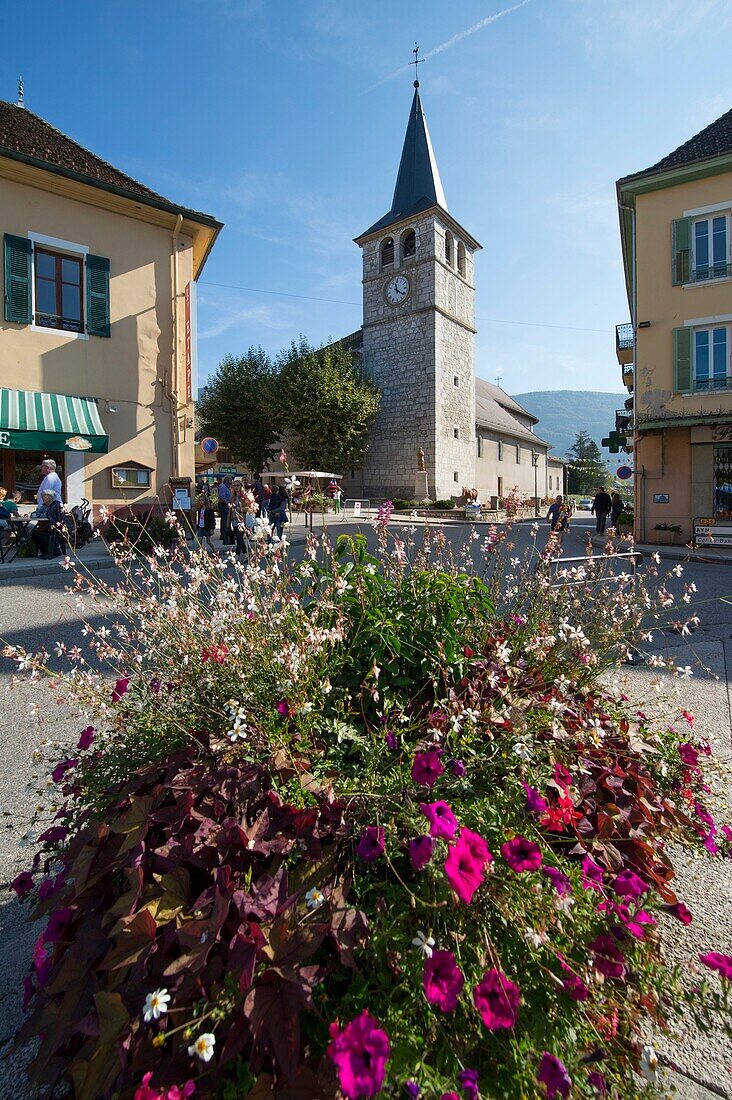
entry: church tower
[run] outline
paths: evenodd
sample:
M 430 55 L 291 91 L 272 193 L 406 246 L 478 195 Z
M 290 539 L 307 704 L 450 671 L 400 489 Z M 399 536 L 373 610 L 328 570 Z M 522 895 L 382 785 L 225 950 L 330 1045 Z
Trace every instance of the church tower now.
M 363 254 L 363 359 L 365 371 L 381 389 L 381 408 L 373 429 L 364 468 L 355 478 L 361 494 L 372 499 L 387 497 L 414 498 L 419 448 L 424 450 L 429 493 L 436 500 L 460 495 L 463 485 L 474 486 L 476 467 L 474 339 L 474 253 L 482 246 L 449 214 L 419 94 L 417 80 L 390 212 L 355 239 Z

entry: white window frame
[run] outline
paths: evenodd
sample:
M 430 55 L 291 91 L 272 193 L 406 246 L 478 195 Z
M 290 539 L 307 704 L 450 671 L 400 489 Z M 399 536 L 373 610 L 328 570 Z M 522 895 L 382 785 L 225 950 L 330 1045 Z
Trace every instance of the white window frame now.
M 125 490 L 130 491 L 141 491 L 152 488 L 152 469 L 144 466 L 126 465 L 122 464 L 111 467 L 110 472 L 112 488 L 119 491 Z M 121 471 L 133 472 L 136 474 L 147 473 L 147 484 L 141 484 L 138 482 L 134 484 L 120 483 L 115 477 L 118 470 Z
M 732 262 L 732 243 L 730 239 L 730 213 L 728 208 L 724 210 L 710 211 L 704 216 L 692 218 L 691 233 L 691 269 L 692 279 L 695 284 L 713 282 L 719 279 L 730 277 L 729 269 Z M 726 247 L 725 269 L 724 274 L 714 275 L 713 246 L 713 221 L 721 216 L 725 221 Z M 707 223 L 708 229 L 708 243 L 710 262 L 707 267 L 709 274 L 706 279 L 696 279 L 695 274 L 697 269 L 696 252 L 696 226 L 703 222 Z
M 703 394 L 729 391 L 732 383 L 732 325 L 728 323 L 710 323 L 695 326 L 692 330 L 692 379 L 692 394 Z M 707 378 L 708 384 L 706 388 L 697 388 L 697 371 L 696 356 L 697 352 L 696 337 L 699 332 L 707 332 L 709 336 L 709 372 Z M 724 329 L 726 333 L 726 372 L 724 384 L 720 386 L 714 386 L 714 330 Z
M 36 312 L 36 245 L 55 252 L 66 253 L 73 257 L 82 259 L 82 278 L 83 292 L 82 297 L 85 313 L 87 308 L 85 283 L 86 277 L 86 258 L 91 250 L 89 246 L 34 232 L 28 232 L 27 237 L 33 245 L 31 281 L 31 317 L 35 320 Z M 73 340 L 77 339 L 88 340 L 90 335 L 85 332 L 74 332 L 42 325 L 36 325 L 33 321 L 29 327 L 34 332 Z M 86 326 L 86 317 L 81 320 Z

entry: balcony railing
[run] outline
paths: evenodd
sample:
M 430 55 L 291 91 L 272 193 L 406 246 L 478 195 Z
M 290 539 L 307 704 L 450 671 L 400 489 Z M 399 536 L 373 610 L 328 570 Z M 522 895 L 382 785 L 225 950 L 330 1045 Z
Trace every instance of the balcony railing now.
M 631 429 L 633 417 L 631 412 L 625 409 L 616 410 L 615 419 L 615 430 L 622 434 L 627 433 L 633 429 Z
M 628 364 L 624 364 L 622 368 L 622 381 L 628 391 L 632 393 L 634 381 L 634 368 L 632 363 Z
M 727 278 L 732 276 L 732 264 L 719 263 L 709 266 L 695 268 L 691 273 L 690 282 L 697 282 L 708 281 L 721 278 Z
M 723 392 L 732 390 L 732 376 L 723 377 L 700 378 L 695 378 L 693 381 L 692 393 Z
M 616 352 L 618 361 L 622 366 L 632 362 L 633 357 L 634 339 L 634 331 L 632 323 L 624 323 L 616 326 Z

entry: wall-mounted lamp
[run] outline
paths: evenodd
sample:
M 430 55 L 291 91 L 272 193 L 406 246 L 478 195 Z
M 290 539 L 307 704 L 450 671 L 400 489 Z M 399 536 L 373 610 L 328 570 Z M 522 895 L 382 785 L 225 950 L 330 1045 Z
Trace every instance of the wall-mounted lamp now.
M 114 414 L 118 412 L 118 405 L 108 402 L 106 404 L 106 411 L 109 413 Z
M 637 327 L 640 329 L 650 328 L 651 326 L 651 322 L 649 321 L 644 321 L 639 323 Z

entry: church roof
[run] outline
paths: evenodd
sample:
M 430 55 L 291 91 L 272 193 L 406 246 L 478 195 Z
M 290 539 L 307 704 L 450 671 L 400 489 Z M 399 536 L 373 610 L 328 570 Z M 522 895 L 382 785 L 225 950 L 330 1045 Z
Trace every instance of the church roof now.
M 476 398 L 476 423 L 478 427 L 492 430 L 515 439 L 550 448 L 551 444 L 537 435 L 519 421 L 512 411 L 511 407 L 527 416 L 532 416 L 499 388 L 480 378 L 476 378 L 475 386 Z
M 415 90 L 409 117 L 391 208 L 385 215 L 366 230 L 357 240 L 436 206 L 454 222 L 449 212 L 419 93 L 419 84 L 415 80 Z

